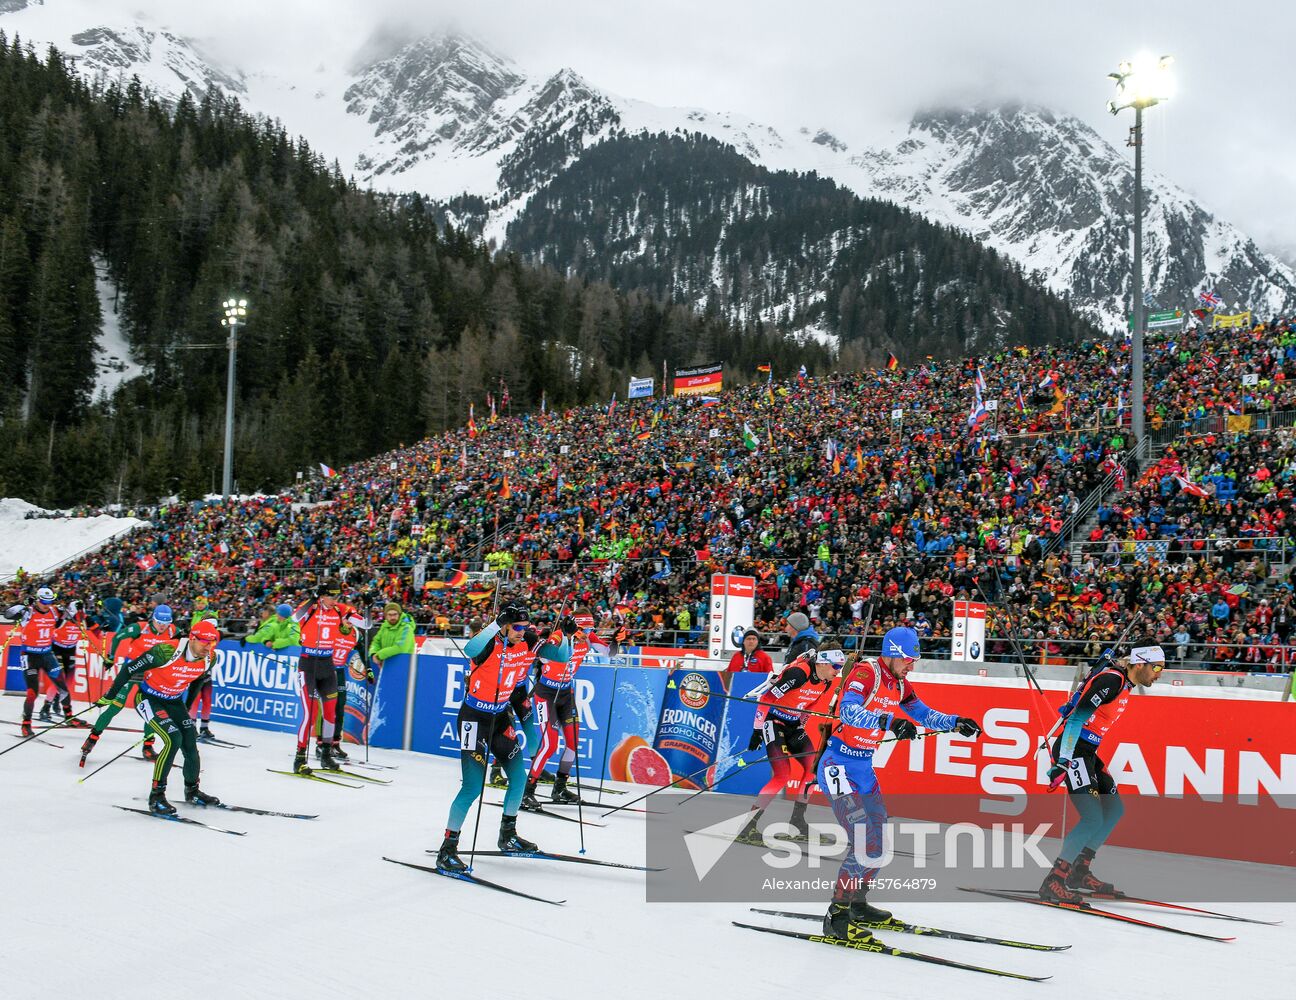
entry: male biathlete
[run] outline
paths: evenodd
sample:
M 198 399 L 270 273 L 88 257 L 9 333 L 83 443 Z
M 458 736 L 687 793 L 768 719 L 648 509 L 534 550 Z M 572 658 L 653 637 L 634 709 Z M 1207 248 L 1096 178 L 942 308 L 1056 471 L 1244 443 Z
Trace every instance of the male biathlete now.
M 1065 785 L 1080 818 L 1064 838 L 1058 857 L 1039 889 L 1040 899 L 1053 903 L 1083 904 L 1084 892 L 1107 894 L 1115 892 L 1114 886 L 1095 877 L 1090 870 L 1090 864 L 1124 812 L 1116 783 L 1098 752 L 1104 738 L 1125 710 L 1133 685 L 1149 686 L 1157 681 L 1165 664 L 1164 649 L 1149 637 L 1132 644 L 1128 657 L 1102 660 L 1059 711 L 1067 722 L 1053 746 L 1054 766 L 1048 771 L 1052 789 Z
M 867 903 L 868 884 L 878 870 L 856 856 L 856 840 L 863 834 L 868 858 L 880 858 L 887 813 L 873 765 L 873 754 L 889 731 L 897 740 L 917 737 L 915 722 L 933 731 L 955 731 L 966 737 L 978 737 L 982 729 L 975 719 L 937 712 L 922 702 L 906 678 L 919 655 L 919 639 L 914 629 L 896 626 L 883 635 L 881 656 L 859 658 L 844 682 L 838 708 L 838 722 L 818 766 L 818 786 L 829 799 L 835 815 L 847 833 L 848 847 L 823 924 L 824 935 L 858 943 L 872 938 L 872 930 L 890 919 L 891 913 Z M 901 711 L 910 719 L 897 717 Z
M 565 663 L 570 655 L 570 643 L 556 646 L 543 642 L 542 636 L 531 627 L 529 611 L 519 605 L 509 604 L 502 608 L 495 621 L 473 636 L 463 648 L 469 662 L 465 696 L 457 717 L 461 754 L 461 786 L 450 807 L 444 839 L 437 855 L 437 868 L 450 873 L 461 873 L 467 869 L 458 852 L 461 829 L 469 810 L 481 793 L 490 753 L 503 764 L 508 783 L 498 840 L 501 851 L 526 852 L 535 851 L 537 845 L 518 836 L 516 829 L 517 815 L 525 789 L 524 737 L 520 734 L 510 700 L 517 685 L 530 669 L 536 657 Z

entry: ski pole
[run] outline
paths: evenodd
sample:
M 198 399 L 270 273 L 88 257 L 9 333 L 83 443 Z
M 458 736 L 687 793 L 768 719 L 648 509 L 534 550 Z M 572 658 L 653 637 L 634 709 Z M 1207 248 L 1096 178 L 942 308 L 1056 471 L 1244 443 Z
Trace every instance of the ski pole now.
M 64 727 L 71 721 L 87 713 L 96 707 L 93 703 L 85 709 L 73 715 L 67 717 L 62 721 L 42 729 L 40 733 L 34 733 L 32 736 L 23 738 L 17 743 L 12 746 L 0 751 L 0 757 L 20 747 L 46 733 L 54 729 Z
M 78 783 L 83 783 L 108 766 L 121 758 L 144 742 L 144 738 L 141 738 L 98 767 L 83 777 L 79 779 Z
M 710 764 L 690 774 L 678 778 L 666 785 L 654 787 L 651 791 L 642 796 L 624 804 L 614 807 L 599 817 L 605 818 L 620 810 L 644 801 L 653 795 L 677 786 L 705 773 L 711 766 L 717 766 L 721 763 L 727 764 L 740 758 L 749 751 L 741 751 L 716 764 Z M 744 761 L 738 767 L 746 766 Z
M 604 729 L 605 737 L 605 746 L 600 768 L 599 799 L 598 805 L 602 807 L 604 790 L 607 773 L 607 760 L 612 738 L 610 729 L 612 722 L 612 717 L 617 689 L 617 682 L 619 671 L 619 666 L 613 666 L 612 692 L 610 697 L 607 718 Z

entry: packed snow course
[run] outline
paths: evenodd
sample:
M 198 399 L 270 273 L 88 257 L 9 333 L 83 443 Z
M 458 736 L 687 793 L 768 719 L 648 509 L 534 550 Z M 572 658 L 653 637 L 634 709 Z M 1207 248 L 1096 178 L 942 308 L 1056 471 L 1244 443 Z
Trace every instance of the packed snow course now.
M 235 837 L 122 811 L 114 806 L 143 808 L 151 771 L 134 750 L 82 784 L 78 780 L 138 740 L 138 734 L 108 729 L 83 771 L 76 766 L 82 733 L 60 730 L 12 751 L 0 759 L 0 827 L 11 853 L 2 906 L 5 953 L 22 959 L 15 988 L 30 974 L 28 994 L 80 995 L 90 988 L 97 1000 L 139 997 L 141 976 L 172 976 L 188 998 L 475 997 L 508 993 L 531 998 L 631 997 L 776 998 L 825 992 L 909 1000 L 917 995 L 997 1000 L 1007 997 L 1072 998 L 1096 991 L 1115 998 L 1289 998 L 1296 968 L 1289 929 L 1128 910 L 1142 917 L 1237 940 L 1218 944 L 1010 902 L 893 904 L 898 916 L 923 924 L 1074 947 L 1065 952 L 1045 953 L 897 934 L 880 935 L 901 948 L 1053 978 L 1043 983 L 1021 982 L 764 935 L 731 926 L 733 920 L 809 931 L 815 925 L 760 916 L 737 904 L 648 905 L 639 873 L 527 859 L 478 858 L 475 874 L 536 895 L 566 902 L 561 907 L 520 899 L 382 861 L 383 857 L 430 865 L 461 770 L 453 758 L 371 750 L 371 759 L 398 769 L 364 772 L 393 782 L 351 789 L 270 773 L 291 764 L 294 736 L 221 724 L 215 734 L 249 748 L 202 747 L 202 787 L 231 804 L 319 816 L 302 820 L 185 807 L 178 761 L 168 791 L 183 815 L 247 835 Z M 585 833 L 588 858 L 643 864 L 644 815 L 620 813 Z M 518 829 L 549 852 L 577 854 L 580 848 L 577 825 L 523 814 Z M 1296 921 L 1296 904 L 1250 903 L 1219 907 L 1260 919 Z M 0 741 L 15 744 L 22 699 L 0 696 Z M 493 850 L 500 810 L 483 809 L 478 846 Z M 472 841 L 473 812 L 464 829 L 464 855 Z M 117 721 L 134 726 L 127 711 Z

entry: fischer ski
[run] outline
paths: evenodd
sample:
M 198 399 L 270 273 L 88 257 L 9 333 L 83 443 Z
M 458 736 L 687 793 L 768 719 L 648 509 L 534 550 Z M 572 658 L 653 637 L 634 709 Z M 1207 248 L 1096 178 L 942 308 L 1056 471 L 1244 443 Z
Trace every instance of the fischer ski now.
M 1119 913 L 1086 905 L 1079 905 L 1042 900 L 1034 896 L 1019 895 L 1011 892 L 965 887 L 959 887 L 960 891 L 982 894 L 1002 899 L 1024 902 L 1080 914 L 1088 915 L 1205 940 L 1220 942 L 1232 942 L 1235 937 L 1222 937 L 1204 934 L 1149 921 Z
M 313 772 L 300 772 L 271 769 L 266 770 L 273 773 L 306 780 L 312 780 L 348 788 L 353 789 L 357 789 L 364 786 L 324 777 Z
M 918 925 L 893 919 L 881 922 L 870 922 L 863 925 L 877 930 L 903 932 L 923 936 L 988 944 L 1030 950 L 1050 952 L 1069 950 L 1071 945 L 1047 945 Z M 823 919 L 823 914 L 751 908 L 751 912 L 771 916 L 819 921 Z
M 43 744 L 54 748 L 63 749 L 64 745 L 51 742 L 39 736 L 26 737 L 20 734 L 10 734 L 13 738 L 21 740 L 26 740 Z
M 566 787 L 579 793 L 587 793 L 593 795 L 600 794 L 597 786 L 587 786 L 570 781 Z M 501 790 L 507 790 L 507 781 L 488 781 L 486 787 Z M 553 784 L 553 777 L 547 772 L 538 779 L 539 785 Z M 610 788 L 603 788 L 603 794 L 618 795 L 628 794 L 626 790 L 622 790 Z
M 543 808 L 558 808 L 575 809 L 582 807 L 589 809 L 596 809 L 600 808 L 599 804 L 583 801 L 579 803 L 573 802 L 554 802 L 550 800 L 541 800 Z M 660 815 L 667 815 L 666 811 L 649 809 L 642 807 L 628 806 L 620 808 L 618 812 Z
M 216 832 L 237 836 L 245 836 L 247 831 L 236 831 L 214 826 L 188 817 L 176 816 L 170 816 L 152 812 L 145 809 L 116 805 L 113 807 L 126 811 L 161 820 L 198 826 Z
M 442 870 L 432 866 L 420 865 L 383 856 L 383 860 L 414 869 L 480 886 L 492 890 L 552 905 L 563 905 L 566 900 L 552 900 L 537 896 L 490 881 L 478 877 L 466 872 L 451 872 Z
M 389 779 L 383 779 L 353 772 L 343 769 L 334 769 L 312 768 L 313 773 L 342 776 L 361 781 L 386 785 L 393 782 Z
M 227 748 L 250 748 L 250 745 L 232 742 L 213 737 L 197 737 L 197 743 Z
M 523 808 L 519 811 L 528 815 L 538 815 L 572 823 L 580 824 L 583 822 L 579 818 L 548 811 L 544 807 L 528 809 Z M 605 828 L 607 824 L 586 820 L 582 824 L 589 827 Z M 503 808 L 503 802 L 494 802 L 483 799 L 484 804 L 498 808 Z
M 204 806 L 193 803 L 185 802 L 184 805 L 194 809 L 218 809 L 258 815 L 306 820 L 318 819 L 318 814 L 302 814 L 270 810 L 229 804 L 222 802 L 218 804 Z M 137 798 L 136 801 L 144 801 Z
M 62 723 L 52 725 L 39 725 L 33 724 L 33 729 L 37 731 L 44 731 L 50 729 L 67 729 L 68 727 Z M 127 727 L 107 726 L 104 730 L 111 731 L 129 732 L 138 735 L 143 735 L 142 730 L 137 730 Z M 0 723 L 16 726 L 22 726 L 20 721 L 0 719 Z M 71 727 L 75 729 L 80 727 Z
M 875 938 L 868 941 L 856 942 L 820 935 L 760 926 L 733 921 L 734 926 L 811 942 L 909 959 L 956 969 L 1021 980 L 1040 982 L 1047 980 L 1052 976 L 1035 976 L 965 963 L 932 955 L 893 947 Z
M 1089 898 L 1158 907 L 1207 918 L 1261 925 L 1274 926 L 1281 926 L 1283 921 L 1273 921 L 1250 918 L 1174 903 L 1132 896 L 1120 892 L 1113 894 L 1104 894 L 1090 893 L 1085 895 Z
M 578 856 L 551 853 L 543 851 L 525 852 L 495 851 L 472 851 L 472 857 L 490 857 L 513 858 L 555 861 L 594 866 L 644 872 L 656 872 L 668 870 L 664 868 L 610 862 L 585 858 Z M 429 849 L 426 853 L 436 855 L 438 851 Z

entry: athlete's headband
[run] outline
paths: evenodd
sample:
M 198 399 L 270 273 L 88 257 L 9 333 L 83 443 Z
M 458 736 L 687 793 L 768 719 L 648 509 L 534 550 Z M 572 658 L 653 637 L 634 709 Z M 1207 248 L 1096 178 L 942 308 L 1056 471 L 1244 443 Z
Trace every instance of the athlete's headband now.
M 1129 657 L 1131 664 L 1140 663 L 1155 663 L 1164 664 L 1165 660 L 1164 649 L 1159 645 L 1132 647 Z
M 830 664 L 836 670 L 840 670 L 844 665 L 846 657 L 845 651 L 840 649 L 818 650 L 816 658 L 817 662 Z

